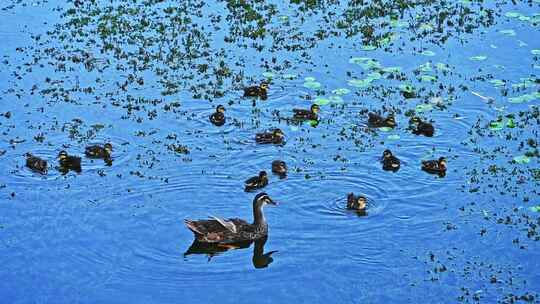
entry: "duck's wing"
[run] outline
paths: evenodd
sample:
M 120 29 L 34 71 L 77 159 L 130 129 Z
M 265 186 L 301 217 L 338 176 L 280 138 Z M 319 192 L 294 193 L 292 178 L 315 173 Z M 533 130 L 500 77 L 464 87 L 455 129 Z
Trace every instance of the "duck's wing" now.
M 213 216 L 208 216 L 217 222 L 222 226 L 228 230 L 233 233 L 237 233 L 237 228 L 234 222 L 232 221 L 228 221 L 224 219 Z
M 295 115 L 305 115 L 311 113 L 311 111 L 310 110 L 302 109 L 294 109 L 292 110 Z
M 245 186 L 250 187 L 256 186 L 258 184 L 259 178 L 258 176 L 253 176 L 255 177 L 252 177 L 248 179 L 244 182 L 245 184 Z

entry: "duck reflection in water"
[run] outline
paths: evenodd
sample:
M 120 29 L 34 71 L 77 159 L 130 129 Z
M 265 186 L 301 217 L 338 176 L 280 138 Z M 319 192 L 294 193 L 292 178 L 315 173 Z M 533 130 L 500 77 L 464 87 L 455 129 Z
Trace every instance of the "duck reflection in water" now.
M 272 254 L 279 251 L 270 251 L 264 254 L 264 247 L 268 237 L 266 236 L 254 241 L 247 241 L 225 244 L 206 243 L 195 240 L 189 248 L 184 254 L 184 257 L 194 254 L 206 254 L 209 261 L 215 256 L 230 250 L 237 249 L 245 249 L 250 247 L 253 242 L 254 244 L 252 262 L 253 266 L 258 269 L 269 267 L 267 266 L 273 262 Z

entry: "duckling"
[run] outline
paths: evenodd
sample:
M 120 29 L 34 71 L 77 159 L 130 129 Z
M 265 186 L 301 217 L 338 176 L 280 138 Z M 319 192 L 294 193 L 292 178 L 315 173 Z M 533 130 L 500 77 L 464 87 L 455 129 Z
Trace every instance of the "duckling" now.
M 274 160 L 272 163 L 272 172 L 276 174 L 281 178 L 285 178 L 287 173 L 287 166 L 285 162 L 280 160 Z
M 82 172 L 81 165 L 81 158 L 76 156 L 72 156 L 68 155 L 66 151 L 62 151 L 58 154 L 58 158 L 60 167 L 60 171 L 64 174 L 65 174 L 70 170 L 72 170 L 78 173 Z
M 250 178 L 245 181 L 245 191 L 248 192 L 265 187 L 268 183 L 268 179 L 266 171 L 260 171 L 258 176 L 255 176 Z
M 225 117 L 224 112 L 225 114 L 225 109 L 222 105 L 218 105 L 216 108 L 216 110 L 210 117 L 210 122 L 216 126 L 220 126 L 224 125 L 226 120 Z
M 268 83 L 264 82 L 261 82 L 261 84 L 257 86 L 252 86 L 244 88 L 244 97 L 258 97 L 263 100 L 267 100 Z
M 31 154 L 32 153 L 27 153 L 25 154 L 26 158 L 26 166 L 32 170 L 39 173 L 44 175 L 47 174 L 48 169 L 48 165 L 46 161 L 38 157 Z
M 400 166 L 400 161 L 398 158 L 393 155 L 391 151 L 387 149 L 383 153 L 382 161 L 383 165 L 383 170 L 396 172 L 399 170 Z
M 382 117 L 382 116 L 372 112 L 368 112 L 368 125 L 371 127 L 376 128 L 385 127 L 394 128 L 396 125 L 395 119 L 393 114 L 389 114 L 386 118 Z
M 437 160 L 432 160 L 422 161 L 422 170 L 427 172 L 431 174 L 436 174 L 440 176 L 438 177 L 444 177 L 446 173 L 447 167 L 447 163 L 445 157 L 441 157 Z
M 256 134 L 256 142 L 262 144 L 283 144 L 284 142 L 284 135 L 283 131 L 278 128 L 274 128 L 276 129 L 272 129 L 267 132 L 259 133 Z
M 363 195 L 357 196 L 355 196 L 354 193 L 349 193 L 347 197 L 347 209 L 356 210 L 365 210 L 367 205 L 367 201 L 366 197 L 362 196 Z
M 293 109 L 294 115 L 294 119 L 297 120 L 312 120 L 317 121 L 318 119 L 318 113 L 320 109 L 319 105 L 315 104 L 311 104 L 310 110 L 302 109 Z
M 427 137 L 431 137 L 434 135 L 434 131 L 435 131 L 433 126 L 431 123 L 422 121 L 420 118 L 415 116 L 410 119 L 410 122 L 413 128 L 413 129 L 412 133 L 416 135 L 423 135 Z
M 97 145 L 87 146 L 85 149 L 85 155 L 90 158 L 95 159 L 103 159 L 108 167 L 112 165 L 112 144 L 108 143 L 107 143 L 102 146 L 101 145 Z

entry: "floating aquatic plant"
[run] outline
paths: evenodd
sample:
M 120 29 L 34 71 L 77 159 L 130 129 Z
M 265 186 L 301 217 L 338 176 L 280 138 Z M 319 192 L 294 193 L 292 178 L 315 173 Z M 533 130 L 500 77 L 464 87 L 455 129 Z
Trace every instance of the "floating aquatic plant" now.
M 431 57 L 436 55 L 436 53 L 432 51 L 428 50 L 422 52 L 419 54 L 426 56 Z
M 487 59 L 487 56 L 481 55 L 477 55 L 479 56 L 475 56 L 469 57 L 470 60 L 477 61 L 483 61 Z
M 420 113 L 428 111 L 434 108 L 433 107 L 431 104 L 420 104 L 416 106 L 415 111 L 418 113 Z
M 275 74 L 271 72 L 263 72 L 262 74 L 265 78 L 270 79 L 274 78 L 275 76 Z
M 393 141 L 401 139 L 400 138 L 400 136 L 396 134 L 394 134 L 387 136 L 388 141 L 389 140 L 393 140 Z
M 334 94 L 340 96 L 346 95 L 350 93 L 350 90 L 346 88 L 337 88 L 339 89 L 332 90 L 332 94 Z
M 298 77 L 296 74 L 283 74 L 282 77 L 283 79 L 290 80 L 294 79 Z
M 530 162 L 530 158 L 528 156 L 524 155 L 518 155 L 520 156 L 516 156 L 513 158 L 513 162 L 520 164 L 526 164 Z
M 330 102 L 330 100 L 326 98 L 322 97 L 317 97 L 314 101 L 314 103 L 320 105 L 320 106 L 329 104 Z

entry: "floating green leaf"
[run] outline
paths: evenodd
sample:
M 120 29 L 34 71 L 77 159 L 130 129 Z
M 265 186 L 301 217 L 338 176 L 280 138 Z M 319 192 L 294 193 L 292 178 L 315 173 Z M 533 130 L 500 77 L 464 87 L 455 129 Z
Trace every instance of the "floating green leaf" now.
M 350 90 L 346 88 L 337 88 L 339 89 L 332 90 L 332 94 L 339 95 L 337 96 L 342 96 L 350 93 Z
M 282 77 L 284 79 L 291 80 L 297 78 L 297 75 L 295 74 L 283 74 Z
M 321 105 L 326 105 L 330 103 L 330 100 L 326 98 L 321 97 L 317 97 L 314 101 L 314 103 L 323 106 Z
M 429 75 L 422 75 L 421 77 L 421 81 L 427 82 L 436 81 L 437 79 L 437 77 Z
M 502 119 L 499 119 L 495 121 L 491 121 L 489 125 L 489 129 L 493 131 L 499 131 L 503 129 L 505 125 Z
M 312 89 L 319 89 L 321 86 L 322 85 L 318 82 L 314 81 L 308 81 L 303 84 L 304 87 Z
M 388 132 L 393 130 L 392 128 L 388 127 L 381 127 L 377 129 L 380 130 L 382 132 Z
M 479 56 L 475 56 L 469 57 L 470 60 L 477 61 L 482 61 L 487 59 L 487 56 L 481 55 L 477 55 Z
M 400 138 L 400 136 L 396 134 L 391 135 L 387 136 L 387 139 L 390 140 L 399 140 Z
M 269 79 L 272 79 L 275 75 L 274 73 L 270 72 L 266 72 L 262 73 L 263 76 Z
M 526 164 L 530 162 L 530 158 L 528 156 L 524 155 L 521 155 L 514 157 L 513 160 L 515 163 L 522 164 Z
M 372 80 L 362 79 L 350 79 L 352 80 L 348 80 L 348 84 L 351 86 L 360 88 L 364 88 L 370 86 Z
M 536 206 L 533 206 L 529 208 L 530 211 L 535 212 L 540 212 L 540 205 Z
M 306 82 L 315 82 L 316 80 L 316 78 L 314 77 L 305 77 L 304 80 Z
M 376 46 L 368 45 L 363 45 L 361 48 L 362 50 L 367 51 L 372 51 L 378 48 Z
M 521 16 L 522 16 L 522 14 L 518 12 L 508 12 L 504 14 L 506 15 L 504 16 L 511 18 L 517 18 Z
M 415 110 L 418 114 L 419 113 L 431 110 L 434 107 L 430 104 L 420 104 L 416 106 Z
M 382 71 L 386 73 L 400 73 L 402 69 L 401 67 L 385 67 L 387 68 L 383 68 Z
M 435 52 L 428 50 L 422 52 L 419 54 L 426 56 L 431 57 L 436 55 Z
M 509 118 L 507 121 L 506 126 L 509 128 L 515 128 L 516 126 L 513 118 Z
M 501 30 L 498 32 L 504 35 L 512 36 L 516 36 L 516 34 L 514 30 L 510 29 L 506 30 Z
M 496 87 L 506 86 L 504 85 L 507 84 L 503 81 L 499 79 L 494 79 L 489 82 L 492 84 Z
M 339 96 L 333 96 L 329 97 L 330 102 L 336 104 L 340 104 L 344 102 L 342 98 Z

